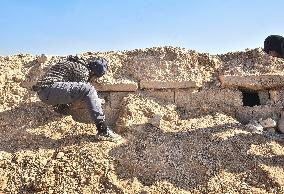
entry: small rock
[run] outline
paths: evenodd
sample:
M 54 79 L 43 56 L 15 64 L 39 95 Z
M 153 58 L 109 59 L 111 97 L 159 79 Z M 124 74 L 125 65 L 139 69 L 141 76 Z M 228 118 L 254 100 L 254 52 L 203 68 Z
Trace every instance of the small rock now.
M 273 128 L 277 126 L 277 125 L 276 121 L 272 120 L 274 119 L 268 118 L 264 120 L 260 119 L 259 122 L 262 126 L 264 129 L 271 128 Z
M 47 164 L 48 160 L 46 158 L 42 158 L 40 161 L 40 162 L 43 166 Z
M 161 115 L 153 115 L 155 116 L 150 119 L 149 120 L 148 122 L 154 126 L 157 127 L 161 126 L 160 125 L 161 119 Z
M 57 159 L 62 158 L 64 157 L 64 153 L 62 152 L 58 152 L 57 156 L 56 157 Z

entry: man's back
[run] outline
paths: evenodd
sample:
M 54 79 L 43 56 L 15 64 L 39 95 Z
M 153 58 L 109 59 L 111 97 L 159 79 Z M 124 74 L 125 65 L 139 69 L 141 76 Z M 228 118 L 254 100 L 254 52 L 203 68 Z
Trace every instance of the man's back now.
M 39 88 L 45 87 L 56 82 L 87 82 L 89 78 L 89 71 L 87 67 L 87 66 L 80 62 L 78 62 L 66 60 L 67 61 L 60 62 L 54 65 L 39 79 L 37 83 L 34 87 L 34 89 Z

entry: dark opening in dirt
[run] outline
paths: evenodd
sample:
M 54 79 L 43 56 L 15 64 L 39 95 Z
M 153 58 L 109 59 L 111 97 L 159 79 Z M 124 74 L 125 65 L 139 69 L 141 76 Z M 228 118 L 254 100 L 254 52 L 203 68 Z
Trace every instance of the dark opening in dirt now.
M 241 90 L 243 98 L 243 106 L 248 106 L 252 107 L 258 105 L 260 105 L 260 99 L 258 93 L 259 92 L 245 90 Z

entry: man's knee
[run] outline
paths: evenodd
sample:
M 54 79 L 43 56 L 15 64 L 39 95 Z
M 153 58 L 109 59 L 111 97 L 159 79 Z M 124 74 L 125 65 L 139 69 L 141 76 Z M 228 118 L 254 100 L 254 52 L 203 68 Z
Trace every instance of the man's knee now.
M 86 87 L 86 91 L 88 91 L 88 94 L 93 94 L 97 95 L 97 94 L 96 90 L 94 86 L 88 83 L 84 86 Z
M 94 99 L 94 100 L 98 98 L 98 96 L 96 90 L 94 86 L 88 83 L 83 83 L 81 87 L 81 91 L 83 91 L 84 98 L 89 98 Z

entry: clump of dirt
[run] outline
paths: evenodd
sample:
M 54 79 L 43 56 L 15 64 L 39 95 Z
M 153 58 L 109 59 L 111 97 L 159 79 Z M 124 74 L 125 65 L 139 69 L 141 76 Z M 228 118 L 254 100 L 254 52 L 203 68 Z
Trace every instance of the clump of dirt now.
M 52 108 L 40 102 L 35 93 L 31 91 L 31 87 L 42 73 L 53 64 L 65 58 L 61 56 L 35 56 L 23 54 L 0 57 L 0 191 L 4 193 L 173 193 L 223 193 L 227 192 L 250 193 L 284 193 L 284 154 L 283 135 L 272 133 L 267 131 L 259 132 L 252 131 L 230 116 L 214 111 L 196 116 L 194 112 L 187 112 L 185 117 L 179 107 L 173 104 L 153 98 L 145 97 L 135 94 L 128 95 L 123 101 L 117 123 L 117 129 L 125 139 L 117 143 L 96 141 L 94 137 L 96 130 L 95 125 L 91 123 L 87 124 L 74 121 L 72 116 L 64 116 L 54 112 Z M 254 49 L 244 52 L 230 53 L 218 56 L 199 53 L 185 49 L 170 47 L 158 47 L 147 49 L 139 49 L 131 51 L 98 53 L 85 53 L 80 55 L 89 61 L 96 56 L 105 57 L 110 63 L 109 74 L 97 81 L 104 83 L 115 83 L 120 80 L 132 80 L 137 82 L 143 79 L 154 80 L 194 80 L 201 86 L 210 82 L 214 82 L 219 74 L 236 74 L 243 75 L 255 73 L 280 74 L 282 69 L 283 60 L 269 57 L 259 49 Z

